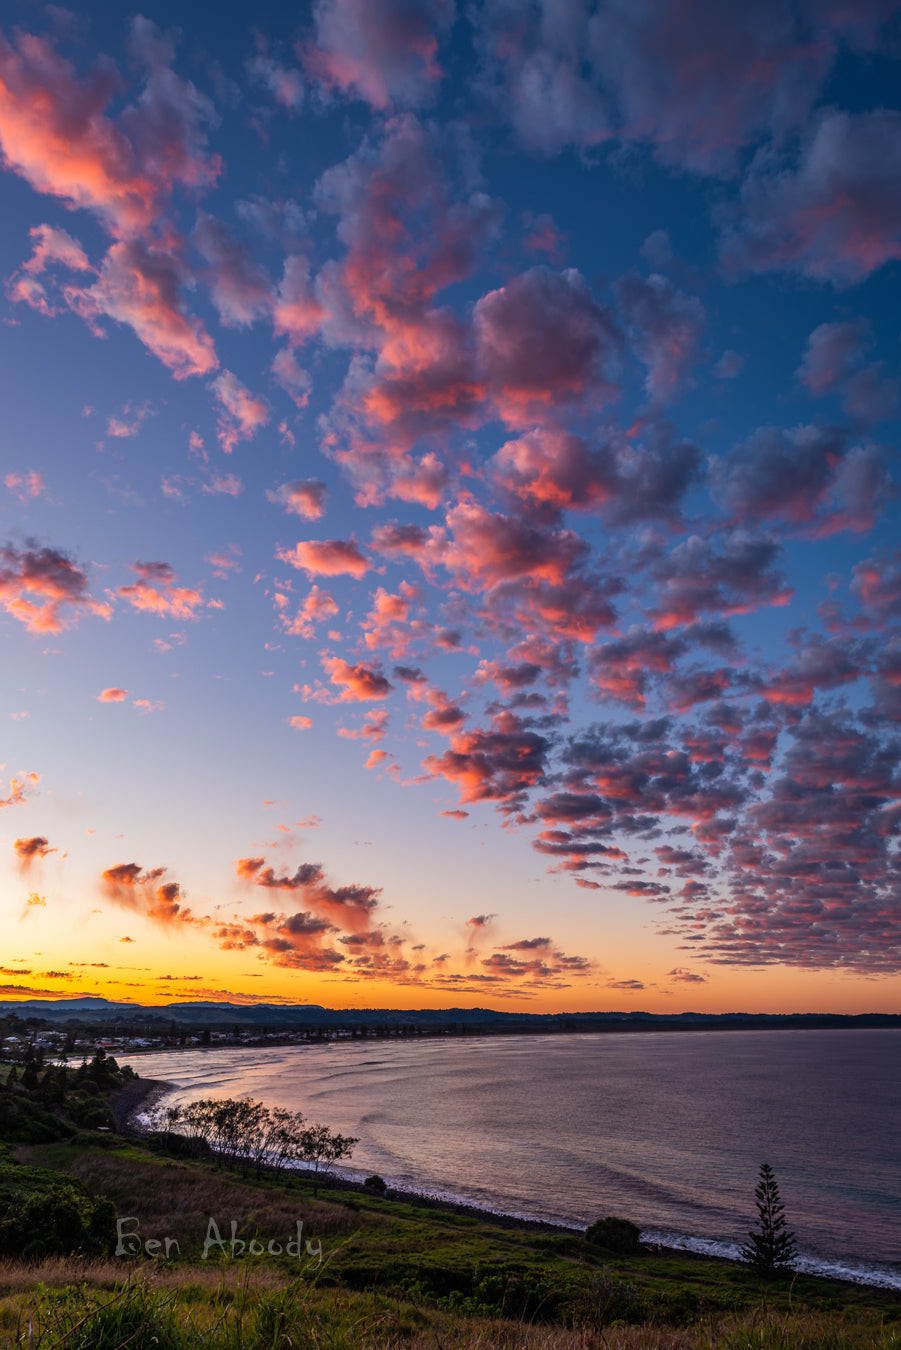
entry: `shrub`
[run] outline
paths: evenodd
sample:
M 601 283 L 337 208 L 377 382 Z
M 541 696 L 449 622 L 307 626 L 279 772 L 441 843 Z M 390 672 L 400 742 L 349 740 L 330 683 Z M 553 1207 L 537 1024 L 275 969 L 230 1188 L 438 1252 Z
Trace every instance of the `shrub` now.
M 585 1232 L 586 1240 L 609 1251 L 625 1255 L 635 1255 L 641 1252 L 640 1228 L 629 1220 L 609 1216 L 592 1224 Z

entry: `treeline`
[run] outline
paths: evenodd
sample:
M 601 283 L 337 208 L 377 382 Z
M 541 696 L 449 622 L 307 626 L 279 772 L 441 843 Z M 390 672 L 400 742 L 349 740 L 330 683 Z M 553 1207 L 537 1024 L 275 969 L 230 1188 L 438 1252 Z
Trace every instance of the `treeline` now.
M 195 1158 L 214 1157 L 218 1163 L 241 1170 L 245 1176 L 252 1168 L 259 1177 L 265 1169 L 279 1172 L 298 1163 L 318 1175 L 328 1173 L 337 1161 L 350 1157 L 358 1139 L 335 1132 L 326 1125 L 308 1122 L 303 1114 L 249 1099 L 202 1099 L 189 1104 L 160 1107 L 151 1117 L 151 1146 Z
M 121 1088 L 136 1076 L 129 1065 L 120 1066 L 99 1048 L 90 1061 L 85 1060 L 75 1069 L 62 1064 L 45 1064 L 39 1049 L 28 1054 L 20 1065 L 13 1065 L 5 1072 L 0 1069 L 0 1140 L 21 1143 L 45 1143 L 73 1137 L 81 1130 L 115 1130 L 115 1121 L 108 1103 L 109 1094 Z

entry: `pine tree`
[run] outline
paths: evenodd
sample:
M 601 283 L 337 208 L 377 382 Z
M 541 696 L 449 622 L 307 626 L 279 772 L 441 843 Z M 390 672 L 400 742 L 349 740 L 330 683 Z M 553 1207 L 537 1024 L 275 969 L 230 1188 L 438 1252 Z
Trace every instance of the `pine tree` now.
M 765 1162 L 760 1169 L 760 1179 L 755 1190 L 755 1194 L 760 1226 L 759 1231 L 749 1231 L 750 1242 L 740 1252 L 741 1258 L 765 1275 L 776 1275 L 789 1271 L 798 1254 L 794 1233 L 787 1229 L 783 1206 L 773 1169 Z

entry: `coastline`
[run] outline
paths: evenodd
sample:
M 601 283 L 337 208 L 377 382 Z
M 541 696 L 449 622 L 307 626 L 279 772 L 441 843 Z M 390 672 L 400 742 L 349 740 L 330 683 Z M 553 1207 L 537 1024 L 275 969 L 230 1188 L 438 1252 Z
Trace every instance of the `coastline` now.
M 572 1237 L 583 1235 L 584 1229 L 579 1226 L 486 1207 L 462 1198 L 387 1184 L 384 1199 L 442 1213 L 450 1213 L 496 1227 L 528 1231 L 549 1236 Z M 852 1268 L 841 1261 L 802 1257 L 797 1268 L 798 1274 L 853 1288 L 870 1287 L 901 1293 L 901 1273 L 883 1269 L 879 1262 Z M 648 1252 L 674 1256 L 687 1260 L 712 1261 L 728 1265 L 741 1264 L 730 1243 L 683 1234 L 666 1233 L 652 1226 L 642 1228 L 643 1244 Z M 121 1090 L 111 1104 L 119 1133 L 141 1139 L 147 1132 L 138 1122 L 138 1117 L 178 1088 L 176 1084 L 165 1080 L 137 1079 Z M 323 1191 L 349 1192 L 368 1195 L 362 1173 L 343 1171 L 319 1175 Z M 311 1174 L 306 1167 L 291 1169 L 300 1175 Z
M 110 1098 L 110 1107 L 118 1132 L 123 1135 L 142 1136 L 145 1132 L 136 1124 L 136 1117 L 156 1104 L 177 1087 L 174 1083 L 163 1080 L 136 1078 L 127 1084 Z

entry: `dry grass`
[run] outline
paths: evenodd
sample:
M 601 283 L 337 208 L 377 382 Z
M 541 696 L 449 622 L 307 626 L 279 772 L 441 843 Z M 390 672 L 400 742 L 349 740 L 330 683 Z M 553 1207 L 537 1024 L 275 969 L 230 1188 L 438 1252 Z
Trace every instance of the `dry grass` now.
M 212 1217 L 226 1237 L 232 1220 L 237 1224 L 239 1236 L 246 1239 L 256 1235 L 265 1240 L 284 1240 L 295 1233 L 296 1222 L 302 1221 L 304 1236 L 316 1240 L 350 1235 L 362 1225 L 360 1215 L 333 1201 L 321 1202 L 283 1187 L 269 1190 L 217 1171 L 167 1160 L 149 1164 L 146 1157 L 135 1159 L 109 1151 L 84 1151 L 69 1161 L 66 1170 L 85 1184 L 92 1193 L 103 1193 L 112 1199 L 120 1216 L 137 1216 L 142 1237 L 159 1239 L 168 1236 L 178 1240 L 183 1257 L 200 1250 Z M 366 1223 L 379 1222 L 378 1216 L 366 1215 Z M 148 1184 L 148 1167 L 152 1168 L 152 1184 Z
M 268 1264 L 232 1263 L 220 1265 L 146 1263 L 131 1267 L 129 1281 L 122 1282 L 122 1262 L 45 1260 L 38 1263 L 0 1262 L 0 1350 L 31 1346 L 36 1350 L 96 1350 L 127 1350 L 131 1340 L 110 1335 L 101 1315 L 133 1298 L 146 1317 L 147 1346 L 162 1328 L 163 1344 L 177 1350 L 901 1350 L 899 1330 L 859 1324 L 853 1317 L 810 1313 L 790 1314 L 761 1310 L 738 1318 L 711 1318 L 682 1329 L 650 1325 L 565 1329 L 502 1320 L 459 1317 L 369 1293 L 318 1289 L 313 1281 L 286 1278 L 284 1270 Z M 100 1307 L 95 1340 L 90 1308 Z M 69 1329 L 79 1327 L 77 1342 Z

